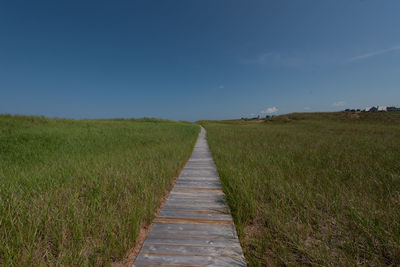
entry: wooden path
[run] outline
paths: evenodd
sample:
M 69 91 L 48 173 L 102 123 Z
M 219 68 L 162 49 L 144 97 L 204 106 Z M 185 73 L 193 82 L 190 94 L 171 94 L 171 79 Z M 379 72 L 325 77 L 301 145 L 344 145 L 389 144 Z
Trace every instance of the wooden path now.
M 229 209 L 225 202 L 224 197 L 216 168 L 206 140 L 206 131 L 202 128 L 192 155 L 180 175 L 164 206 L 154 221 L 151 229 L 133 265 L 138 267 L 144 266 L 246 266 L 246 264 Z

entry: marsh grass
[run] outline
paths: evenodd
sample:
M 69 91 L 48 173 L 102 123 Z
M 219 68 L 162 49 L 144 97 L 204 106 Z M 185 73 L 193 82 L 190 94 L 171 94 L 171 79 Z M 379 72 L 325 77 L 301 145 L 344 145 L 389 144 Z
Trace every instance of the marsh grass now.
M 207 130 L 208 141 L 222 181 L 224 189 L 238 229 L 239 237 L 250 266 L 311 265 L 333 266 L 342 265 L 365 265 L 369 266 L 400 265 L 400 113 L 386 113 L 374 114 L 362 113 L 355 116 L 343 113 L 315 113 L 313 114 L 292 114 L 275 117 L 264 122 L 226 121 L 218 122 L 206 121 L 200 122 Z
M 122 119 L 110 120 L 73 120 L 36 117 L 0 115 L 0 264 L 9 266 L 70 265 L 78 266 L 91 265 L 108 265 L 114 260 L 121 259 L 127 251 L 135 245 L 135 239 L 142 225 L 150 223 L 163 195 L 170 189 L 173 179 L 190 155 L 199 130 L 199 126 L 189 123 L 181 123 L 151 119 L 129 120 Z

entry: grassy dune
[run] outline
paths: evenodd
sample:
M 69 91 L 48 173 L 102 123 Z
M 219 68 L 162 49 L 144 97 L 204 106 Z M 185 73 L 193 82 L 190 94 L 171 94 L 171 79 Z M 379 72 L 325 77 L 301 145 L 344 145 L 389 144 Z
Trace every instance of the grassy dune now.
M 0 120 L 0 265 L 14 266 L 63 265 L 108 265 L 110 261 L 120 259 L 135 243 L 135 239 L 142 223 L 150 223 L 161 198 L 171 186 L 171 182 L 190 155 L 199 130 L 198 125 L 157 120 L 84 120 L 80 121 L 31 117 L 1 115 Z
M 400 265 L 400 113 L 367 114 L 329 113 L 316 113 L 314 114 L 293 114 L 276 117 L 265 122 L 248 121 L 202 122 L 208 132 L 208 139 L 238 230 L 240 239 L 251 266 L 266 265 L 321 265 L 326 266 L 341 265 Z

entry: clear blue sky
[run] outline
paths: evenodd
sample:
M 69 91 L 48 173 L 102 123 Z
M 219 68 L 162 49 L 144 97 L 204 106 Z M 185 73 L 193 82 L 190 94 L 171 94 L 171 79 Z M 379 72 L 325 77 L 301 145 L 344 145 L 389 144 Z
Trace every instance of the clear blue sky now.
M 25 1 L 13 0 L 0 2 L 0 113 L 43 115 L 53 117 L 89 118 L 130 117 L 158 117 L 178 120 L 227 119 L 257 114 L 340 110 L 349 107 L 361 108 L 370 105 L 400 105 L 400 1 L 396 0 L 310 0 L 238 1 L 234 0 L 86 1 Z

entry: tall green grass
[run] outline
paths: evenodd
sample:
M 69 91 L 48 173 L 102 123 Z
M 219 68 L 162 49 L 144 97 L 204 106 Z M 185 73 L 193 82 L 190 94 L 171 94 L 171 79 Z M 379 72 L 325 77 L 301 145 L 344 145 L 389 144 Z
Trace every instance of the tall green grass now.
M 190 155 L 199 130 L 198 125 L 150 119 L 134 120 L 74 120 L 2 115 L 0 119 L 0 265 L 14 266 L 65 265 L 108 265 L 111 261 L 120 259 L 134 244 L 141 225 L 150 223 L 163 195 L 170 189 L 173 179 Z
M 206 129 L 211 150 L 222 180 L 223 186 L 237 226 L 240 239 L 250 266 L 311 265 L 333 266 L 360 265 L 374 266 L 391 265 L 400 265 L 400 113 L 367 114 L 325 113 L 295 114 L 276 117 L 262 123 L 238 121 L 212 122 L 201 122 Z

